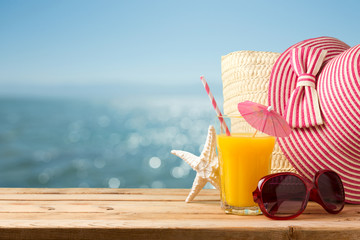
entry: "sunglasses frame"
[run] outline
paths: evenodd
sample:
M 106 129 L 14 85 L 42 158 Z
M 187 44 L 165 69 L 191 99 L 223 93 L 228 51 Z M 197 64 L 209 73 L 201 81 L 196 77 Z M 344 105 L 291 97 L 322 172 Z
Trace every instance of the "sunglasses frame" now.
M 321 205 L 328 213 L 335 214 L 339 213 L 343 209 L 345 202 L 345 197 L 344 188 L 340 177 L 335 171 L 324 169 L 317 172 L 314 177 L 312 182 L 305 178 L 297 174 L 290 172 L 284 172 L 268 175 L 260 179 L 257 187 L 253 193 L 253 197 L 254 201 L 258 204 L 263 214 L 268 217 L 275 220 L 287 220 L 295 218 L 301 214 L 305 209 L 309 200 L 314 201 Z M 270 179 L 279 176 L 283 175 L 290 175 L 294 176 L 298 178 L 303 182 L 306 187 L 306 195 L 301 207 L 299 211 L 292 215 L 283 217 L 270 215 L 267 211 L 262 200 L 262 189 L 265 183 Z M 341 184 L 341 188 L 342 196 L 344 197 L 342 205 L 338 210 L 334 211 L 327 207 L 322 198 L 319 191 L 318 186 L 318 181 L 320 176 L 327 172 L 334 173 L 338 177 Z

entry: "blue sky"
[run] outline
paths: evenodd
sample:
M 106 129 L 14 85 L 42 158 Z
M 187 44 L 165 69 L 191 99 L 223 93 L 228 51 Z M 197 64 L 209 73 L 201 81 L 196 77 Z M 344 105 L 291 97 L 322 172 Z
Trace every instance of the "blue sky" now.
M 132 86 L 141 84 L 145 88 L 157 89 L 161 94 L 161 89 L 175 88 L 182 92 L 195 87 L 194 94 L 201 86 L 199 76 L 203 74 L 207 77 L 209 84 L 217 91 L 221 86 L 221 56 L 237 50 L 249 50 L 281 52 L 298 41 L 317 36 L 331 36 L 336 37 L 352 46 L 360 43 L 359 18 L 360 1 L 203 1 L 144 1 L 56 0 L 0 0 L 0 93 L 25 93 L 37 88 L 37 93 L 51 89 L 74 89 L 74 92 L 87 88 L 132 89 Z

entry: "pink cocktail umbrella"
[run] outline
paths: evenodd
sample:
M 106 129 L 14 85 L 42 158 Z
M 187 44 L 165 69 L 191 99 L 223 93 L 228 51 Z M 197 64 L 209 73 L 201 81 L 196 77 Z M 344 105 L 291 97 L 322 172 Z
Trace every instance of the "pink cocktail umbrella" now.
M 271 106 L 268 107 L 254 102 L 248 101 L 238 103 L 238 110 L 243 117 L 251 126 L 260 131 L 269 135 L 277 137 L 286 137 L 290 135 L 292 131 L 289 125 L 286 121 L 281 115 L 274 111 Z

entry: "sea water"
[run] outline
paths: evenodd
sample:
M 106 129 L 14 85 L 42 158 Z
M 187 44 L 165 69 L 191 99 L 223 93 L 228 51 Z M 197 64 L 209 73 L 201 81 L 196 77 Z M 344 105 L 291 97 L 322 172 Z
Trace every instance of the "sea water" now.
M 169 152 L 173 149 L 184 150 L 199 155 L 205 142 L 208 127 L 214 119 L 214 114 L 207 97 L 203 96 L 202 101 L 188 97 L 161 99 L 149 97 L 149 98 L 98 99 L 36 98 L 32 97 L 26 98 L 0 98 L 0 187 L 96 187 L 127 188 L 190 188 L 195 175 L 194 171 L 183 161 Z

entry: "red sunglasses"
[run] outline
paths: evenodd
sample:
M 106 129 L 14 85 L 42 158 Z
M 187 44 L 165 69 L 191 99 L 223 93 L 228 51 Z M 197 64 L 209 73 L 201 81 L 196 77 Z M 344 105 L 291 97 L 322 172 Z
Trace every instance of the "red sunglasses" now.
M 309 199 L 318 203 L 328 212 L 334 214 L 339 213 L 344 207 L 345 196 L 342 182 L 338 174 L 331 170 L 319 170 L 315 176 L 313 182 L 311 182 L 305 178 L 290 172 L 286 172 L 268 175 L 260 179 L 257 187 L 253 194 L 254 201 L 259 204 L 260 209 L 264 215 L 272 219 L 281 220 L 286 220 L 294 218 L 300 215 L 305 209 Z

